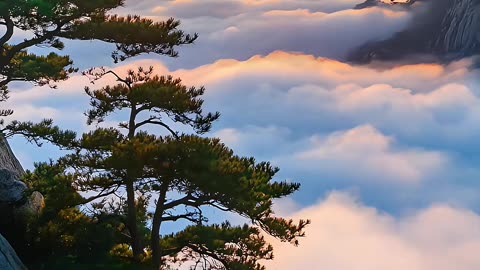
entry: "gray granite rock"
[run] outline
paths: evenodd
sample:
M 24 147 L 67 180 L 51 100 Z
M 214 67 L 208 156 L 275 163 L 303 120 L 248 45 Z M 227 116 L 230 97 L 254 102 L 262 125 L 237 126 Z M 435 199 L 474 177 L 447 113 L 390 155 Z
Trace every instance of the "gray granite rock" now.
M 399 5 L 409 9 L 413 9 L 417 8 L 413 3 L 420 2 L 424 2 L 426 8 L 418 9 L 408 28 L 402 31 L 394 34 L 391 38 L 381 41 L 372 41 L 354 50 L 349 56 L 349 60 L 355 62 L 364 63 L 376 60 L 420 59 L 424 62 L 424 58 L 414 57 L 407 57 L 413 55 L 420 56 L 432 56 L 434 60 L 446 61 L 447 62 L 469 56 L 480 54 L 480 1 L 476 0 L 413 0 L 408 4 Z M 355 8 L 367 8 L 374 5 L 386 5 L 377 0 L 367 0 Z
M 6 239 L 1 235 L 0 236 L 0 269 L 3 270 L 25 270 L 27 269 L 23 264 L 12 247 L 10 245 Z
M 18 160 L 13 153 L 6 139 L 0 134 L 0 204 L 16 204 L 21 203 L 24 198 L 24 194 L 27 189 L 27 187 L 24 183 L 20 181 L 21 176 L 24 174 L 24 170 Z
M 8 170 L 14 173 L 18 176 L 24 175 L 24 171 L 20 163 L 13 153 L 7 141 L 4 137 L 4 136 L 0 134 L 0 168 Z
M 14 204 L 19 203 L 23 200 L 25 191 L 26 191 L 27 187 L 23 182 L 19 181 L 19 177 L 14 173 L 6 169 L 0 169 L 0 203 Z
M 27 202 L 20 206 L 15 208 L 14 212 L 16 221 L 17 220 L 22 220 L 27 221 L 32 218 L 34 219 L 38 217 L 41 213 L 45 206 L 45 203 L 43 195 L 39 192 L 38 191 L 34 191 L 29 197 L 27 201 Z
M 0 227 L 3 232 L 12 232 L 12 228 L 19 228 L 20 230 L 14 233 L 20 233 L 27 223 L 29 219 L 37 217 L 41 212 L 44 206 L 44 199 L 41 193 L 35 192 L 28 196 L 26 194 L 28 188 L 26 184 L 21 181 L 21 176 L 25 173 L 20 163 L 12 151 L 6 139 L 0 133 L 0 214 L 2 218 L 0 218 Z M 14 250 L 5 238 L 0 233 L 0 270 L 26 270 L 26 268 L 20 260 Z

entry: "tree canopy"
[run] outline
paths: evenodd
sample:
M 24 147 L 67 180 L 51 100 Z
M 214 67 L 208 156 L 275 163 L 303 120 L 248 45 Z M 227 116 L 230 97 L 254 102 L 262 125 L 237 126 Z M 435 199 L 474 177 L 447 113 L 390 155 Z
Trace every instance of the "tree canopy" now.
M 188 258 L 210 269 L 221 265 L 226 269 L 264 269 L 259 260 L 273 258 L 272 248 L 262 237 L 260 230 L 280 240 L 298 244 L 298 238 L 304 236 L 304 228 L 310 222 L 302 219 L 298 223 L 273 215 L 273 200 L 287 196 L 298 190 L 301 185 L 294 183 L 273 181 L 278 169 L 267 162 L 257 162 L 253 157 L 239 157 L 218 139 L 198 136 L 209 131 L 214 121 L 219 118 L 219 113 L 204 113 L 202 108 L 204 88 L 186 87 L 181 80 L 166 76 L 153 75 L 153 68 L 131 70 L 123 77 L 111 70 L 92 69 L 84 73 L 96 81 L 108 75 L 115 76 L 118 84 L 93 90 L 87 87 L 86 92 L 90 98 L 91 108 L 86 112 L 88 124 L 94 125 L 105 120 L 110 114 L 125 115 L 125 121 L 121 121 L 117 127 L 97 127 L 79 137 L 72 131 L 62 131 L 49 121 L 38 124 L 14 122 L 7 128 L 11 134 L 20 133 L 30 138 L 44 139 L 73 152 L 61 158 L 61 163 L 75 171 L 77 187 L 81 190 L 96 193 L 84 203 L 100 199 L 99 208 L 111 195 L 122 196 L 122 190 L 126 190 L 126 224 L 134 260 L 140 261 L 151 256 L 156 269 L 167 262 Z M 203 213 L 206 207 L 237 214 L 250 220 L 251 224 L 239 227 L 228 224 L 208 224 L 208 217 Z M 150 217 L 151 226 L 148 246 L 140 229 L 138 206 L 138 197 L 155 197 L 153 210 Z M 161 224 L 174 221 L 187 220 L 192 225 L 175 234 L 161 236 Z M 193 134 L 180 134 L 174 130 L 173 125 L 186 125 L 192 128 Z M 145 248 L 151 250 L 151 254 L 145 253 Z
M 7 85 L 11 82 L 16 81 L 32 82 L 33 84 L 54 86 L 55 82 L 67 79 L 73 72 L 77 71 L 70 56 L 59 54 L 55 51 L 62 50 L 65 46 L 63 40 L 96 40 L 116 44 L 116 48 L 111 55 L 115 63 L 144 53 L 153 53 L 175 57 L 178 53 L 175 47 L 193 43 L 198 34 L 187 34 L 178 29 L 180 22 L 172 18 L 162 22 L 154 22 L 153 20 L 131 15 L 122 17 L 114 14 L 114 9 L 124 5 L 125 0 L 1 0 L 0 5 L 0 26 L 3 30 L 0 37 L 0 102 L 8 97 Z M 40 46 L 44 48 L 51 48 L 50 52 L 44 55 L 39 55 L 28 51 L 35 46 Z M 0 116 L 7 116 L 13 114 L 12 110 L 1 110 Z

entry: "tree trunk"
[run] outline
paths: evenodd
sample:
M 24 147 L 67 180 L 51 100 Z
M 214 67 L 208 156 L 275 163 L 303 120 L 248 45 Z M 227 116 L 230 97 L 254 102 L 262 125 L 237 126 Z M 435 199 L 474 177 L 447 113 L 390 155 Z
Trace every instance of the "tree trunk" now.
M 140 235 L 138 230 L 137 219 L 137 210 L 135 200 L 135 194 L 134 185 L 132 180 L 128 180 L 126 185 L 127 193 L 127 223 L 131 237 L 131 242 L 133 254 L 134 261 L 140 261 L 143 250 L 141 243 Z
M 162 254 L 160 246 L 160 231 L 162 219 L 164 211 L 164 205 L 166 200 L 166 196 L 168 189 L 168 183 L 162 183 L 159 196 L 157 203 L 152 223 L 151 242 L 152 254 L 155 270 L 159 270 L 162 265 Z
M 131 242 L 133 254 L 134 261 L 139 262 L 141 258 L 143 251 L 141 236 L 138 229 L 137 218 L 137 208 L 135 200 L 134 179 L 131 174 L 127 169 L 126 185 L 127 193 L 127 224 L 130 232 L 131 238 Z M 129 128 L 128 139 L 131 140 L 134 138 L 136 130 L 135 118 L 137 114 L 136 103 L 132 103 L 131 108 L 129 122 Z M 130 91 L 132 86 L 128 85 Z

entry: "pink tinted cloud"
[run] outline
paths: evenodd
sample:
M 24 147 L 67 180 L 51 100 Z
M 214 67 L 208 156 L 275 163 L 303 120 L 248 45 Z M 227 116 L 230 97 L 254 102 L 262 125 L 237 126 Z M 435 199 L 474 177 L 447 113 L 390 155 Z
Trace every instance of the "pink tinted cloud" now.
M 442 270 L 458 269 L 465 270 L 472 270 L 480 268 L 480 258 L 476 255 L 480 244 L 480 216 L 468 210 L 440 204 L 413 212 L 403 217 L 395 218 L 372 207 L 365 206 L 357 201 L 348 194 L 334 192 L 324 200 L 313 206 L 299 211 L 291 216 L 296 219 L 303 218 L 311 218 L 312 224 L 307 229 L 307 237 L 300 241 L 300 246 L 296 248 L 288 244 L 275 242 L 275 260 L 267 264 L 268 269 L 278 270 L 301 269 L 369 270 L 375 269 L 406 270 L 429 270 L 433 269 Z

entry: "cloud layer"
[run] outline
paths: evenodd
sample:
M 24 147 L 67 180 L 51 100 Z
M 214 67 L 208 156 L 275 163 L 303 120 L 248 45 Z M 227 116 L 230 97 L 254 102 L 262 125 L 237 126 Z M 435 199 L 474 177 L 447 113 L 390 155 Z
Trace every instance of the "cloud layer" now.
M 374 208 L 366 206 L 358 202 L 349 194 L 333 192 L 323 201 L 314 206 L 302 210 L 294 214 L 294 218 L 310 218 L 312 222 L 311 226 L 307 229 L 307 237 L 301 240 L 300 246 L 296 248 L 287 244 L 276 243 L 275 260 L 267 265 L 269 269 L 315 269 L 360 270 L 384 269 L 399 270 L 409 269 L 414 270 L 427 270 L 431 269 L 446 270 L 454 269 L 471 270 L 480 268 L 480 260 L 477 255 L 477 251 L 480 246 L 480 216 L 468 210 L 440 204 L 416 211 L 399 218 L 380 212 Z
M 474 124 L 480 120 L 480 102 L 475 91 L 478 72 L 470 69 L 472 62 L 467 59 L 445 66 L 433 64 L 402 65 L 389 68 L 350 65 L 334 60 L 308 55 L 278 51 L 266 56 L 256 56 L 246 60 L 223 60 L 195 68 L 170 71 L 163 63 L 156 60 L 141 60 L 116 68 L 119 73 L 125 72 L 129 67 L 154 65 L 158 73 L 182 78 L 187 85 L 207 86 L 206 106 L 209 111 L 222 111 L 222 118 L 214 127 L 213 136 L 218 136 L 241 155 L 255 156 L 260 160 L 270 160 L 282 169 L 279 177 L 300 181 L 304 187 L 296 198 L 303 204 L 307 204 L 333 189 L 355 190 L 365 201 L 390 211 L 427 205 L 436 201 L 447 201 L 466 206 L 477 206 L 480 202 L 471 191 L 471 184 L 480 174 L 474 162 L 479 156 L 471 151 L 476 145 L 480 129 Z M 84 122 L 82 114 L 87 103 L 82 90 L 89 80 L 82 77 L 76 77 L 59 85 L 60 91 L 36 88 L 12 92 L 11 107 L 31 107 L 15 117 L 26 119 L 36 119 L 48 113 L 66 127 L 72 128 Z M 115 82 L 111 78 L 95 86 Z M 65 109 L 71 112 L 66 115 L 57 112 Z M 435 185 L 435 190 L 429 190 L 431 185 Z M 112 119 L 113 123 L 121 119 Z
M 277 50 L 299 52 L 337 59 L 344 59 L 351 50 L 367 42 L 387 39 L 395 33 L 405 28 L 411 18 L 411 14 L 403 10 L 390 9 L 377 7 L 360 10 L 351 9 L 359 2 L 354 0 L 332 1 L 270 1 L 220 1 L 216 0 L 204 1 L 166 1 L 162 3 L 144 0 L 137 3 L 132 3 L 128 10 L 119 11 L 126 13 L 132 10 L 146 14 L 155 20 L 162 20 L 172 16 L 182 21 L 182 28 L 189 32 L 200 32 L 200 37 L 194 46 L 188 46 L 180 49 L 181 58 L 173 61 L 167 60 L 168 65 L 174 68 L 190 68 L 215 61 L 223 58 L 244 60 L 254 55 L 261 54 L 265 55 Z

